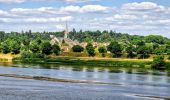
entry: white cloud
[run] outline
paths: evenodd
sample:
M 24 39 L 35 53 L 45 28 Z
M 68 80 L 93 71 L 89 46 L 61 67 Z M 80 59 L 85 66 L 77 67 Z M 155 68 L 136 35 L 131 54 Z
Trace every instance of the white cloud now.
M 28 29 L 28 28 L 42 31 L 43 29 L 48 31 L 55 30 L 63 30 L 64 28 L 63 23 L 64 25 L 65 21 L 69 21 L 70 26 L 69 24 L 70 29 L 72 28 L 88 30 L 99 30 L 110 29 L 122 32 L 127 32 L 139 34 L 158 33 L 166 32 L 170 31 L 169 26 L 170 28 L 170 7 L 163 6 L 152 2 L 141 2 L 139 3 L 135 2 L 133 3 L 128 3 L 116 8 L 108 6 L 98 5 L 89 5 L 89 3 L 84 3 L 83 5 L 79 4 L 73 4 L 66 6 L 54 7 L 54 6 L 35 8 L 15 8 L 7 10 L 0 10 L 0 27 L 1 25 L 0 30 L 9 30 L 13 31 L 17 30 L 21 30 L 22 26 L 24 26 L 23 29 Z M 80 0 L 66 0 L 63 2 L 79 2 L 81 1 Z M 87 1 L 85 0 L 80 2 L 85 2 Z M 14 23 L 15 24 L 17 28 L 14 27 Z
M 156 4 L 151 2 L 143 2 L 139 3 L 136 2 L 132 3 L 128 3 L 123 5 L 122 8 L 122 9 L 131 10 L 147 10 L 159 8 L 159 7 L 161 7 Z
M 116 14 L 115 16 L 114 14 L 114 19 L 123 20 L 134 20 L 138 18 L 134 15 L 124 15 Z
M 0 19 L 2 22 L 11 23 L 47 23 L 52 22 L 50 23 L 61 22 L 70 21 L 74 18 L 71 16 L 65 16 L 63 17 L 57 17 L 45 18 L 41 17 L 43 18 L 34 17 L 36 18 L 23 18 L 21 19 L 15 18 L 16 19 L 12 18 L 0 18 Z
M 0 3 L 22 3 L 26 1 L 27 0 L 0 0 Z
M 82 13 L 95 12 L 108 12 L 109 11 L 109 7 L 107 7 L 99 5 L 86 5 L 81 7 L 79 6 L 69 6 L 63 7 L 59 10 L 62 12 L 73 12 Z

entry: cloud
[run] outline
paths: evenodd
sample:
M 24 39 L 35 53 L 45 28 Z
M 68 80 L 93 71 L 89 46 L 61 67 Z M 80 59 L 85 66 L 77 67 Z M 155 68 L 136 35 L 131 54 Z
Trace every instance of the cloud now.
M 88 2 L 97 1 L 101 1 L 99 0 L 63 0 L 66 2 L 73 3 L 77 3 Z
M 128 3 L 123 5 L 122 8 L 122 9 L 129 10 L 149 10 L 161 8 L 163 6 L 159 6 L 155 3 L 151 2 L 143 2 L 139 3 L 136 2 L 132 3 Z
M 16 3 L 22 3 L 26 1 L 27 0 L 0 0 L 0 3 L 9 3 L 7 4 Z
M 101 0 L 0 0 L 0 3 L 12 4 L 13 3 L 23 3 L 28 1 L 37 2 L 59 2 L 57 1 L 68 3 L 81 3 L 88 2 L 99 1 Z
M 123 5 L 119 7 L 105 6 L 99 4 L 95 4 L 91 5 L 89 3 L 75 4 L 65 4 L 68 6 L 61 6 L 57 7 L 53 6 L 46 7 L 32 8 L 14 8 L 7 10 L 0 10 L 0 27 L 1 25 L 0 30 L 7 30 L 14 31 L 24 29 L 30 29 L 38 31 L 46 30 L 47 31 L 51 31 L 55 30 L 55 31 L 64 29 L 63 27 L 65 23 L 65 21 L 68 21 L 69 25 L 69 29 L 73 28 L 87 30 L 102 30 L 106 29 L 111 30 L 109 29 L 115 30 L 121 32 L 127 32 L 135 34 L 140 34 L 145 35 L 151 33 L 163 33 L 167 32 L 168 33 L 170 31 L 169 26 L 170 28 L 170 7 L 168 7 L 154 3 L 155 2 L 136 2 L 132 3 L 122 4 Z M 90 2 L 89 0 L 85 1 L 73 0 L 66 0 L 61 2 Z M 15 23 L 15 28 L 14 26 Z M 165 35 L 168 36 L 167 34 Z
M 71 6 L 73 5 L 69 6 L 63 7 L 59 10 L 62 12 L 73 12 L 82 13 L 95 12 L 108 12 L 109 11 L 109 7 L 107 7 L 99 5 L 86 5 L 81 7 L 79 6 Z
M 74 18 L 71 16 L 66 16 L 62 17 L 58 17 L 44 18 L 43 17 L 41 18 L 34 17 L 36 18 L 32 17 L 34 18 L 25 18 L 21 19 L 17 18 L 13 19 L 15 18 L 0 18 L 0 22 L 1 21 L 5 23 L 49 23 L 49 22 L 53 23 L 58 22 L 63 22 L 70 21 Z

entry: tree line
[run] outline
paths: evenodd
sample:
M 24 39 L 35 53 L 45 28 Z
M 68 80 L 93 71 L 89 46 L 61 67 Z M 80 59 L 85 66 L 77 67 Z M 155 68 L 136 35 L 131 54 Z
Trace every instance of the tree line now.
M 104 58 L 106 55 L 106 53 L 110 52 L 111 53 L 113 57 L 118 57 L 125 56 L 125 54 L 127 58 L 135 58 L 144 59 L 150 57 L 150 55 L 170 55 L 170 39 L 162 36 L 156 35 L 143 36 L 135 35 L 131 35 L 123 33 L 118 33 L 114 31 L 85 31 L 79 30 L 81 31 L 76 31 L 74 28 L 73 30 L 69 32 L 69 38 L 73 40 L 77 40 L 80 42 L 88 42 L 87 46 L 83 48 L 82 46 L 78 45 L 73 46 L 71 50 L 74 52 L 87 52 L 89 56 L 95 57 L 96 53 L 96 49 Z M 6 33 L 2 31 L 0 31 L 0 52 L 5 54 L 9 53 L 16 54 L 21 54 L 23 58 L 24 57 L 26 58 L 37 57 L 42 58 L 46 55 L 54 54 L 57 55 L 61 54 L 62 51 L 60 46 L 58 44 L 52 45 L 50 43 L 50 35 L 54 35 L 57 37 L 63 37 L 64 35 L 64 31 L 58 32 L 31 32 L 31 29 L 30 31 L 18 33 L 19 32 L 12 32 Z M 97 47 L 93 46 L 92 42 L 102 43 L 106 43 L 110 44 L 106 46 L 102 45 Z M 163 58 L 159 57 L 157 61 Z

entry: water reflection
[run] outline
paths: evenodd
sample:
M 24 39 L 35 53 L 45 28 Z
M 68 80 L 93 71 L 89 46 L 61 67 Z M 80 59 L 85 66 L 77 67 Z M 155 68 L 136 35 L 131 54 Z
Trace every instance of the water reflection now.
M 53 77 L 69 78 L 74 79 L 93 80 L 105 81 L 112 82 L 122 82 L 122 83 L 130 81 L 133 82 L 155 82 L 157 81 L 161 83 L 170 83 L 170 78 L 166 76 L 170 76 L 170 71 L 163 71 L 149 70 L 137 68 L 129 68 L 111 67 L 107 67 L 81 66 L 72 66 L 56 64 L 21 64 L 1 63 L 0 66 L 1 66 L 0 70 L 0 74 L 5 73 L 5 74 L 10 73 L 20 74 L 27 75 L 33 75 L 37 76 L 41 75 Z M 10 67 L 7 69 L 2 68 L 5 66 L 6 67 Z

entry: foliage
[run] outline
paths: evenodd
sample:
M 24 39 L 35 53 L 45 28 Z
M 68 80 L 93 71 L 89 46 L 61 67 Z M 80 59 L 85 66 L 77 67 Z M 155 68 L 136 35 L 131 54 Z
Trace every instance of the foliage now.
M 108 46 L 107 48 L 109 52 L 110 51 L 113 55 L 113 56 L 117 57 L 121 56 L 122 52 L 122 50 L 121 46 L 118 42 L 114 41 L 115 42 L 111 42 Z
M 33 41 L 30 46 L 30 51 L 31 49 L 32 53 L 39 53 L 40 52 L 40 48 L 37 42 L 35 41 Z
M 41 53 L 32 53 L 28 51 L 25 51 L 21 53 L 21 58 L 25 59 L 26 58 L 45 58 L 45 55 Z
M 127 47 L 126 50 L 128 55 L 127 56 L 127 57 L 132 58 L 136 56 L 137 55 L 136 50 L 137 49 L 133 46 L 131 45 Z
M 105 57 L 105 53 L 107 53 L 107 48 L 104 46 L 102 46 L 98 48 L 99 53 L 103 54 L 102 55 L 102 57 Z
M 74 45 L 72 48 L 73 52 L 83 52 L 84 50 L 84 48 L 82 46 L 78 45 Z
M 144 59 L 149 57 L 149 53 L 150 49 L 144 45 L 144 46 L 137 47 L 139 48 L 137 50 L 138 58 L 140 58 Z
M 55 43 L 52 47 L 52 50 L 55 55 L 59 55 L 61 51 L 61 48 L 56 44 Z
M 10 45 L 11 53 L 15 54 L 19 54 L 20 53 L 21 45 L 19 42 L 15 41 L 11 41 Z
M 154 57 L 152 65 L 152 68 L 157 69 L 164 69 L 166 62 L 165 64 L 164 56 L 163 55 L 159 55 L 155 57 Z
M 52 44 L 51 46 L 50 42 L 47 41 L 46 43 L 46 41 L 42 43 L 41 46 L 41 50 L 43 54 L 50 55 L 52 52 Z
M 91 43 L 88 43 L 86 47 L 86 49 L 89 55 L 90 56 L 94 57 L 96 54 L 95 53 L 95 49 Z
M 145 41 L 148 43 L 153 43 L 164 44 L 165 42 L 165 38 L 161 36 L 151 35 L 145 37 Z
M 6 41 L 5 41 L 1 43 L 2 51 L 4 54 L 10 53 L 10 45 L 9 47 L 10 43 L 7 39 Z

